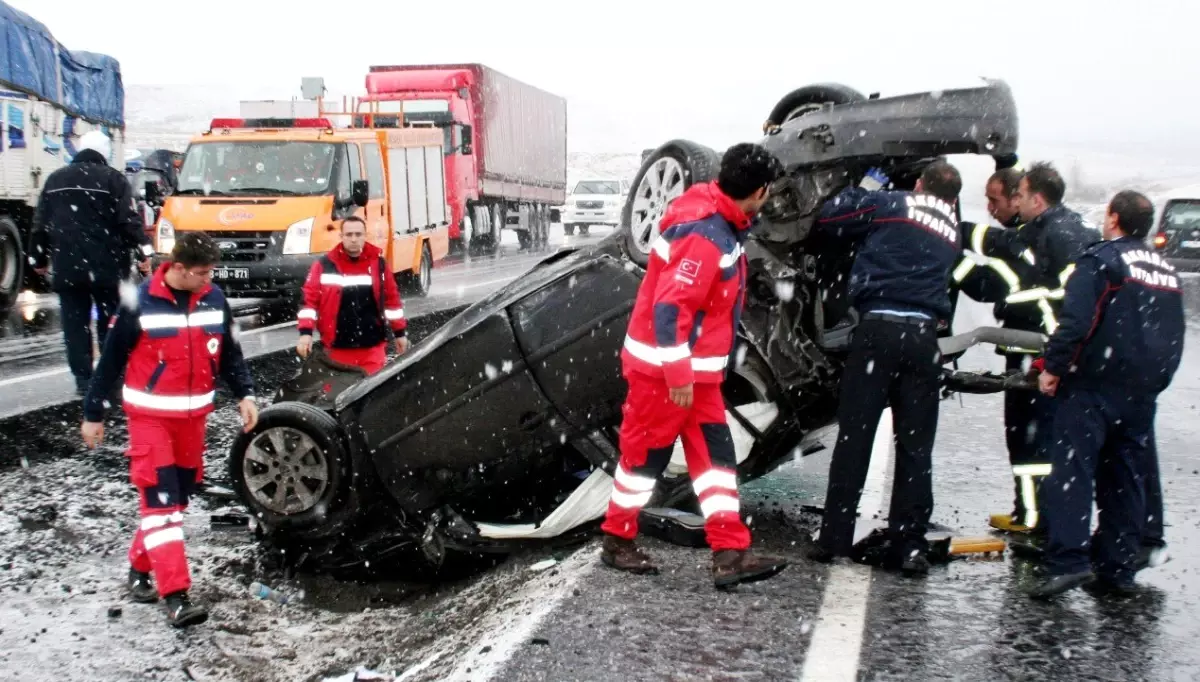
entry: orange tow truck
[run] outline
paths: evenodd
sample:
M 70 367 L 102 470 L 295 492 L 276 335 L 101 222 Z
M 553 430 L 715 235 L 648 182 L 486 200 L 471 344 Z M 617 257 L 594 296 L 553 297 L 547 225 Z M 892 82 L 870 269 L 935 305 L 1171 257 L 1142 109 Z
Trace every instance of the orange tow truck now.
M 450 212 L 446 203 L 442 131 L 428 128 L 335 128 L 328 118 L 262 119 L 213 119 L 209 130 L 191 140 L 180 171 L 178 188 L 166 200 L 155 228 L 155 246 L 160 255 L 170 253 L 180 232 L 204 231 L 215 239 L 223 254 L 213 278 L 231 298 L 282 298 L 298 308 L 303 283 L 313 262 L 340 242 L 340 223 L 353 214 L 367 222 L 367 240 L 381 248 L 398 283 L 410 294 L 425 296 L 431 287 L 433 266 L 448 254 Z

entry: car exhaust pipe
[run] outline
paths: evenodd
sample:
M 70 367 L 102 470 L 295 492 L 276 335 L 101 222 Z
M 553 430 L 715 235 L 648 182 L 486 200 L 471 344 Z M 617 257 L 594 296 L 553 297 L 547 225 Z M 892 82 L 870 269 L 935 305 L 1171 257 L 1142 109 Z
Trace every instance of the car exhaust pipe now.
M 962 334 L 939 339 L 939 347 L 943 356 L 950 355 L 956 355 L 968 349 L 981 343 L 989 343 L 1001 346 L 1015 347 L 1040 352 L 1048 341 L 1041 333 L 1007 329 L 996 327 L 978 327 L 972 331 Z

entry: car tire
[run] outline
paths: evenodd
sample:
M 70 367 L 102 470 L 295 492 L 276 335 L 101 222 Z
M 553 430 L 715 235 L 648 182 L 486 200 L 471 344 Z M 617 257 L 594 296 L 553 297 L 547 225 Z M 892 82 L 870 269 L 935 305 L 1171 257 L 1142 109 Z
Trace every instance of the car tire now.
M 406 295 L 422 298 L 428 296 L 432 286 L 432 277 L 433 261 L 428 243 L 423 243 L 420 264 L 417 272 L 403 272 L 403 289 Z
M 315 540 L 335 535 L 357 516 L 360 498 L 351 485 L 353 479 L 351 459 L 338 423 L 325 411 L 302 402 L 282 402 L 266 408 L 260 413 L 258 422 L 252 432 L 239 434 L 232 446 L 229 459 L 230 479 L 234 490 L 267 535 L 277 534 L 296 541 Z M 273 498 L 280 484 L 286 485 L 283 502 L 264 499 L 264 495 Z M 301 497 L 297 483 L 304 486 L 305 497 Z M 320 481 L 323 475 L 323 484 L 314 489 L 311 483 Z M 286 473 L 297 474 L 291 482 Z M 311 476 L 298 475 L 305 469 Z M 281 441 L 283 453 L 278 452 Z M 248 457 L 253 447 L 255 454 Z
M 792 91 L 779 100 L 768 116 L 764 126 L 764 132 L 767 127 L 780 125 L 820 106 L 825 103 L 842 104 L 867 99 L 864 95 L 850 87 L 835 83 L 821 83 L 806 86 Z
M 618 230 L 622 254 L 644 269 L 648 263 L 651 246 L 658 235 L 658 225 L 669 202 L 694 184 L 711 181 L 716 178 L 720 161 L 718 155 L 711 149 L 686 140 L 673 140 L 656 149 L 647 156 L 636 175 L 622 211 L 621 225 Z
M 23 278 L 24 257 L 19 232 L 15 223 L 7 216 L 0 216 L 0 314 L 9 310 L 16 302 L 20 294 Z
M 564 234 L 567 236 L 572 236 L 574 233 L 576 228 L 575 224 L 564 224 L 563 226 Z

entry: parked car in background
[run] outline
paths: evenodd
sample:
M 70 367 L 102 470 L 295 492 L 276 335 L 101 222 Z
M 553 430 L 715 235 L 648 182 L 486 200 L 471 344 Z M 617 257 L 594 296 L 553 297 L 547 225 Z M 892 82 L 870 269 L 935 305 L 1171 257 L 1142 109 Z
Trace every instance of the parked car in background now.
M 1188 272 L 1200 272 L 1200 196 L 1193 198 L 1168 198 L 1163 206 L 1159 217 L 1158 228 L 1153 237 L 1153 247 L 1172 265 L 1179 271 Z

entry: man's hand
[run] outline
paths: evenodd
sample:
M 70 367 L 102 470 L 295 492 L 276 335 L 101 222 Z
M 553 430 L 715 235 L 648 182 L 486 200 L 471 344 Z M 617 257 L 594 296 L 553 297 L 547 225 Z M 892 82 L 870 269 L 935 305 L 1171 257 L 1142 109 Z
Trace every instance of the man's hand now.
M 399 337 L 395 339 L 395 348 L 397 353 L 401 355 L 405 354 L 410 345 L 408 338 L 406 337 Z
M 138 262 L 138 268 L 141 273 L 145 275 L 149 275 L 152 271 L 151 267 L 151 263 L 149 259 Z
M 103 422 L 92 422 L 84 421 L 81 428 L 82 438 L 89 449 L 93 449 L 103 440 L 104 432 Z
M 244 426 L 244 432 L 249 432 L 256 426 L 258 419 L 258 407 L 253 397 L 248 397 L 239 402 L 239 410 Z
M 1045 395 L 1053 397 L 1056 393 L 1060 381 L 1059 377 L 1044 371 L 1039 376 L 1039 389 Z
M 313 345 L 313 337 L 310 335 L 302 335 L 299 340 L 296 348 L 298 355 L 302 358 L 306 359 L 310 353 Z
M 690 384 L 680 387 L 673 387 L 669 389 L 669 397 L 672 402 L 679 407 L 689 410 L 693 403 L 694 397 L 694 384 Z

